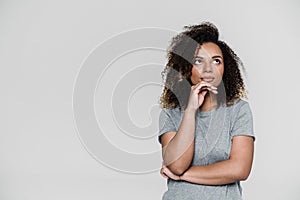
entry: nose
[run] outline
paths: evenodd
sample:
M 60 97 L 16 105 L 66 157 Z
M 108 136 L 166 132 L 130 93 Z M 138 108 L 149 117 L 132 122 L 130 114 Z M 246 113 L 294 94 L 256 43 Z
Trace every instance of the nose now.
M 204 65 L 203 68 L 203 72 L 209 73 L 213 71 L 211 64 L 208 63 Z

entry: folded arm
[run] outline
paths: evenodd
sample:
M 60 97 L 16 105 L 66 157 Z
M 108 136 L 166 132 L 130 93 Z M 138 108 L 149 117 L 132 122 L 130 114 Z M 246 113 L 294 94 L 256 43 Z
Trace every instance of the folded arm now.
M 181 124 L 177 133 L 175 132 L 168 132 L 162 135 L 161 139 L 162 143 L 162 149 L 164 165 L 166 165 L 174 174 L 179 175 L 183 174 L 185 170 L 187 170 L 191 163 L 194 155 L 195 120 L 195 111 L 186 110 L 183 117 Z
M 230 157 L 228 160 L 218 162 L 210 165 L 204 166 L 192 166 L 187 170 L 181 176 L 177 176 L 171 171 L 166 167 L 162 169 L 162 173 L 171 178 L 177 180 L 183 180 L 189 182 L 198 184 L 213 185 L 220 185 L 232 183 L 238 181 L 246 180 L 250 173 L 252 165 L 253 158 L 254 146 L 253 138 L 248 136 L 233 136 L 232 147 Z

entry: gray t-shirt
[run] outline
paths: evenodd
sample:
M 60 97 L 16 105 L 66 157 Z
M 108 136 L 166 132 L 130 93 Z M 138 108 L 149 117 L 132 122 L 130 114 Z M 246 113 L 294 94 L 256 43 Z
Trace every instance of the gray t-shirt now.
M 229 159 L 232 142 L 232 137 L 240 135 L 252 136 L 255 139 L 253 128 L 253 120 L 251 110 L 247 101 L 241 100 L 237 100 L 233 105 L 220 107 L 206 112 L 197 111 L 196 114 L 195 144 L 193 161 L 191 165 L 209 165 L 221 161 Z M 231 184 L 216 186 L 212 186 L 192 183 L 184 181 L 176 181 L 169 178 L 167 182 L 168 189 L 163 196 L 163 200 L 234 200 L 238 200 L 242 199 L 242 189 L 239 181 Z M 167 132 L 173 131 L 177 132 L 182 121 L 183 113 L 178 108 L 170 109 L 163 108 L 160 114 L 159 121 L 159 143 L 160 141 L 160 136 Z

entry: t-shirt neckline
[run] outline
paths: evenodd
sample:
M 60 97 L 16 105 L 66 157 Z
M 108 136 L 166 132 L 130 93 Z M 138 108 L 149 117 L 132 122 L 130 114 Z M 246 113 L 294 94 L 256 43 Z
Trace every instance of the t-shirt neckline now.
M 200 117 L 203 117 L 211 115 L 213 112 L 217 110 L 217 107 L 216 107 L 212 109 L 207 111 L 200 111 L 198 108 L 197 112 Z

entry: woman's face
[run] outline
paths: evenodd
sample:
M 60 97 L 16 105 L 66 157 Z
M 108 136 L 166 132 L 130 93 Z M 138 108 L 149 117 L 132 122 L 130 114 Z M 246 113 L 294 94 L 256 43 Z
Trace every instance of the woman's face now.
M 216 87 L 221 83 L 223 74 L 224 72 L 224 62 L 222 52 L 220 48 L 214 43 L 210 42 L 206 42 L 208 43 L 204 43 L 196 50 L 193 62 L 192 73 L 191 77 L 190 77 L 193 84 L 196 84 L 202 81 L 207 82 L 211 84 Z

